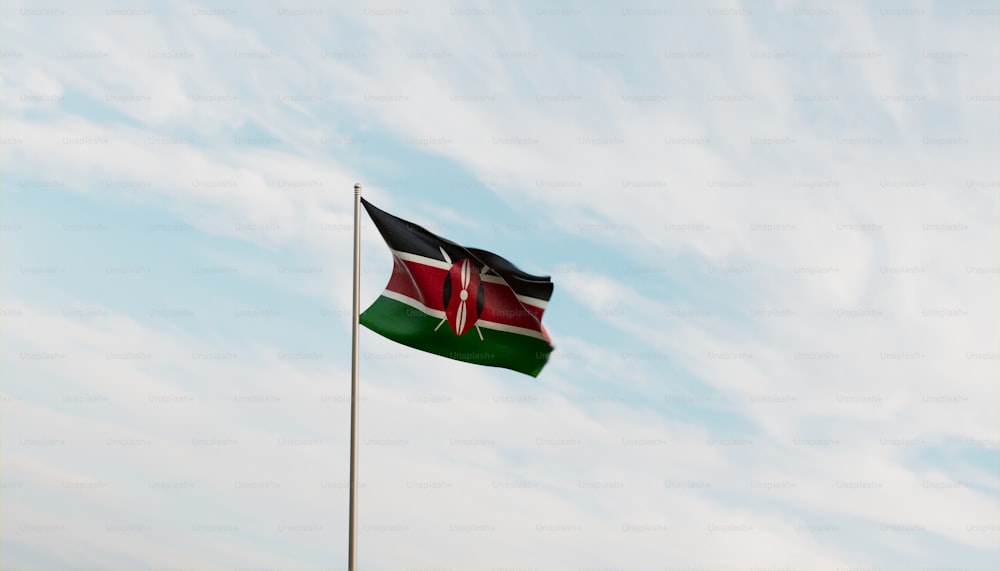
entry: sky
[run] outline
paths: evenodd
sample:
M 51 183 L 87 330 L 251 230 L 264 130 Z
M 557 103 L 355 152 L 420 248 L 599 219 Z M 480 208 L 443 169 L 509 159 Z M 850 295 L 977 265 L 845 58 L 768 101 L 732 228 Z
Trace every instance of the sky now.
M 530 273 L 550 275 L 556 287 L 543 320 L 556 348 L 538 379 L 418 352 L 360 330 L 358 568 L 368 570 L 982 570 L 1000 565 L 1000 342 L 998 338 L 1000 93 L 997 4 L 978 0 L 886 2 L 392 2 L 369 3 L 145 2 L 4 1 L 0 13 L 0 563 L 2 569 L 326 570 L 347 568 L 353 184 L 378 207 L 461 244 L 497 252 Z M 361 307 L 377 299 L 391 273 L 392 257 L 368 218 L 362 215 Z

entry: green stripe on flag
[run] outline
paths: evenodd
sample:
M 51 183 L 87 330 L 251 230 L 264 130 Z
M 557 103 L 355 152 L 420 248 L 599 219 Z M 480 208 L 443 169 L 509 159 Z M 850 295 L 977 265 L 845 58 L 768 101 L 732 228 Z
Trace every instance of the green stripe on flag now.
M 389 339 L 420 350 L 457 360 L 476 364 L 506 368 L 537 377 L 545 364 L 553 348 L 544 340 L 520 334 L 481 328 L 482 340 L 474 328 L 461 337 L 456 336 L 448 324 L 444 323 L 434 331 L 441 320 L 403 303 L 381 295 L 360 317 L 360 324 Z

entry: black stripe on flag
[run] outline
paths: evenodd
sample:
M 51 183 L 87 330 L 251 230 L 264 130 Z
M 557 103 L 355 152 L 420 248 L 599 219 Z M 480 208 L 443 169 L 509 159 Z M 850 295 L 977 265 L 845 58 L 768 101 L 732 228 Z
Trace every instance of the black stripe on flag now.
M 469 257 L 480 266 L 487 266 L 492 274 L 502 277 L 516 294 L 548 301 L 552 295 L 553 285 L 549 276 L 537 276 L 524 272 L 503 257 L 481 249 L 467 248 L 432 233 L 420 226 L 380 210 L 362 197 L 361 201 L 388 246 L 392 249 L 438 260 L 442 260 L 441 249 L 445 251 L 453 262 Z

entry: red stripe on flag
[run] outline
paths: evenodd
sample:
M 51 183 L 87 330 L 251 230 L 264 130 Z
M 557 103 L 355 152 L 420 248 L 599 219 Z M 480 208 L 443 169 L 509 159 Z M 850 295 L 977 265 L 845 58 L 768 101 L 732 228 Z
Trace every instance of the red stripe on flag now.
M 429 266 L 410 262 L 405 262 L 394 256 L 394 266 L 391 277 L 385 289 L 416 299 L 430 309 L 444 311 L 442 295 L 442 287 L 448 271 Z
M 394 266 L 392 275 L 385 289 L 417 300 L 430 309 L 444 312 L 443 287 L 448 275 L 447 270 L 411 261 L 404 261 L 394 256 Z M 478 317 L 482 320 L 544 332 L 540 322 L 544 309 L 521 303 L 512 289 L 504 284 L 482 282 L 485 302 L 483 313 Z M 458 295 L 456 290 L 452 295 Z

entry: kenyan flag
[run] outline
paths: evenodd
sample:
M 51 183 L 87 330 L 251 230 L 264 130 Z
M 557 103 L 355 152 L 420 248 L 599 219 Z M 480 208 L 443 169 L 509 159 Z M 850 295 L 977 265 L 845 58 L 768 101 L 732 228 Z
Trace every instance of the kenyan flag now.
M 553 348 L 548 335 L 541 323 L 542 315 L 554 289 L 550 278 L 527 274 L 503 258 L 487 251 L 464 247 L 437 236 L 421 227 L 380 210 L 362 198 L 363 204 L 393 254 L 394 269 L 384 293 L 360 316 L 361 324 L 384 337 L 420 350 L 471 363 L 512 369 L 536 377 L 546 363 Z

